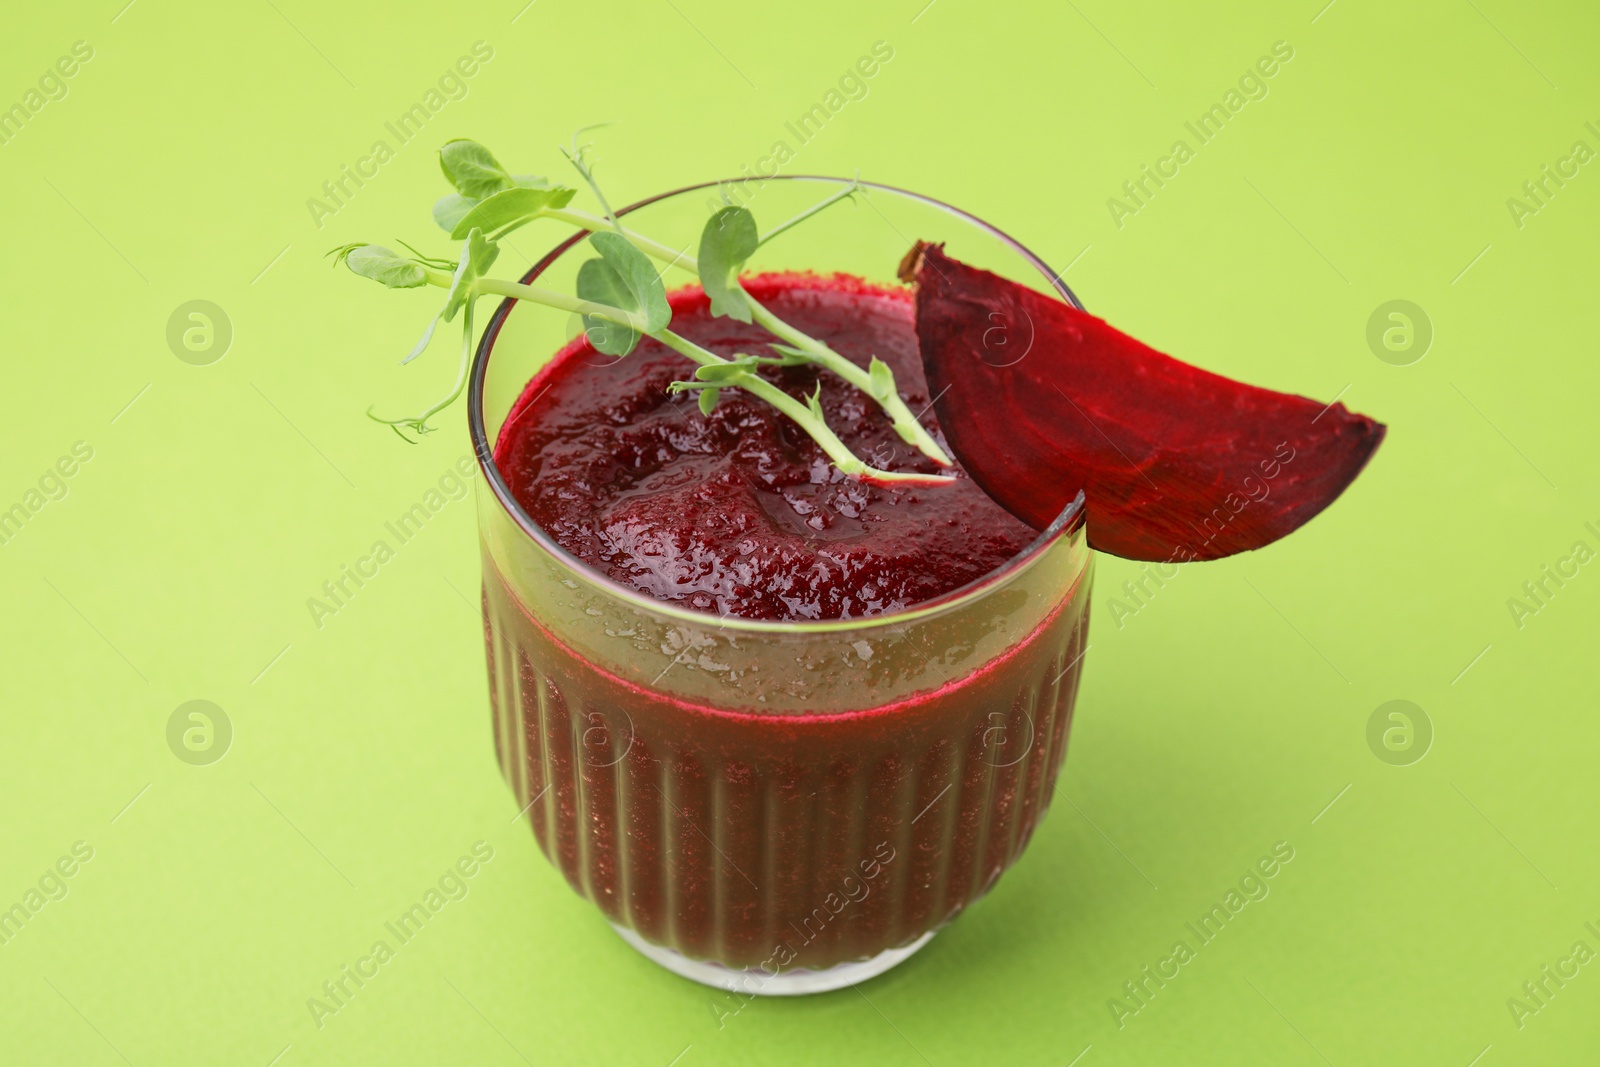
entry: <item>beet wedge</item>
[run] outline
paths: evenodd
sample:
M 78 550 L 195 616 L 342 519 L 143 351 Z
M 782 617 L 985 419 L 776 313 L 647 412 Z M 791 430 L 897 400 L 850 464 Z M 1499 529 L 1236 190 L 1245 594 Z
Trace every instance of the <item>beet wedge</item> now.
M 1085 493 L 1089 544 L 1095 549 L 1134 560 L 1183 562 L 1218 558 L 1265 546 L 1303 525 L 1337 498 L 1361 470 L 1385 436 L 1385 426 L 1344 407 L 1246 385 L 1170 358 L 1071 305 L 946 256 L 941 245 L 919 245 L 902 265 L 902 276 L 917 283 L 915 329 L 943 433 L 964 468 L 995 501 L 1038 530 L 1048 526 L 1081 489 Z

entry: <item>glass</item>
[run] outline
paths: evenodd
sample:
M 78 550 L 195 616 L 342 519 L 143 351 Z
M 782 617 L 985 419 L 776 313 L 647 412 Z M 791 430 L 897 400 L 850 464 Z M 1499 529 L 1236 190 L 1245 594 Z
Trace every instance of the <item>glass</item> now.
M 496 745 L 502 770 L 544 853 L 637 949 L 681 975 L 748 993 L 789 994 L 839 988 L 897 964 L 991 887 L 1020 854 L 1046 809 L 1063 761 L 1085 645 L 1092 566 L 1079 499 L 1015 559 L 973 584 L 906 611 L 866 619 L 797 623 L 717 617 L 648 597 L 572 558 L 522 511 L 495 467 L 491 445 L 530 378 L 582 327 L 555 312 L 506 303 L 494 315 L 478 349 L 469 395 L 471 428 L 484 482 L 477 496 L 484 572 L 483 609 Z M 834 206 L 761 249 L 748 269 L 842 271 L 889 285 L 913 238 L 945 242 L 951 255 L 1077 303 L 1068 289 L 1028 250 L 982 221 L 928 198 L 869 184 L 860 204 Z M 619 211 L 629 226 L 662 241 L 694 241 L 722 194 L 714 182 L 663 194 Z M 847 184 L 840 179 L 793 177 L 724 186 L 770 228 Z M 572 293 L 577 266 L 590 255 L 578 232 L 541 259 L 522 280 Z

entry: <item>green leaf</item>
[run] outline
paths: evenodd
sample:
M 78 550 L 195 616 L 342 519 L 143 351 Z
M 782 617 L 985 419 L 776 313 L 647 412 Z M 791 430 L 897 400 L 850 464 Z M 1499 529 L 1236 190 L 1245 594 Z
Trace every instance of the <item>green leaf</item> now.
M 480 277 L 486 273 L 496 259 L 499 251 L 497 242 L 490 240 L 481 232 L 469 232 L 467 239 L 467 247 L 475 274 Z
M 752 313 L 748 299 L 738 284 L 737 275 L 759 244 L 756 222 L 749 210 L 741 206 L 728 206 L 720 209 L 711 215 L 703 230 L 698 252 L 698 265 L 702 285 L 709 298 L 713 315 L 724 315 L 746 323 L 752 322 Z
M 816 418 L 825 422 L 825 418 L 820 399 L 822 388 L 820 380 L 818 380 L 815 390 L 807 399 L 807 405 L 811 412 Z
M 343 256 L 346 265 L 356 274 L 378 281 L 389 288 L 412 288 L 427 285 L 425 268 L 383 246 L 363 245 L 349 249 Z
M 529 174 L 509 174 L 485 146 L 469 139 L 458 139 L 446 143 L 439 151 L 442 171 L 464 200 L 471 202 L 468 206 L 511 188 L 543 189 L 548 187 L 548 181 L 541 176 Z M 453 222 L 459 219 L 459 214 L 453 213 L 459 205 L 452 203 L 448 209 L 449 196 L 435 205 L 435 217 L 445 229 L 454 229 Z M 441 210 L 452 220 L 452 226 L 444 226 Z
M 873 397 L 881 402 L 886 400 L 895 393 L 895 382 L 892 370 L 889 366 L 874 355 L 871 359 L 869 365 L 869 378 L 872 386 L 871 391 Z
M 462 196 L 475 200 L 482 200 L 514 185 L 512 178 L 488 149 L 479 143 L 468 139 L 457 139 L 446 143 L 439 150 L 441 168 L 445 176 Z
M 652 333 L 666 327 L 671 322 L 671 311 L 666 299 L 664 285 L 648 257 L 621 235 L 613 232 L 598 232 L 591 235 L 590 243 L 612 269 L 633 298 L 626 310 L 639 312 L 643 316 L 645 331 Z
M 543 210 L 563 208 L 575 195 L 577 190 L 570 188 L 537 189 L 516 187 L 504 190 L 470 207 L 455 223 L 451 236 L 458 239 L 465 237 L 474 226 L 491 233 L 505 227 L 513 228 L 533 219 Z
M 432 212 L 434 219 L 441 229 L 452 234 L 460 220 L 466 216 L 480 201 L 455 194 L 450 194 L 436 201 Z
M 431 321 L 420 340 L 406 357 L 401 361 L 401 365 L 407 364 L 419 356 L 428 346 L 431 341 L 441 317 L 436 315 Z
M 475 228 L 469 234 L 462 247 L 461 256 L 440 316 L 446 322 L 452 321 L 458 311 L 474 297 L 473 283 L 487 271 L 498 255 L 498 245 L 487 239 L 481 231 Z
M 702 415 L 709 417 L 712 413 L 718 399 L 720 390 L 716 388 L 707 388 L 700 391 L 698 406 Z
M 581 299 L 631 312 L 638 311 L 637 301 L 611 263 L 596 257 L 581 264 L 576 278 L 576 293 Z M 631 327 L 602 317 L 584 314 L 583 321 L 585 334 L 591 345 L 599 352 L 616 357 L 629 355 L 641 336 Z

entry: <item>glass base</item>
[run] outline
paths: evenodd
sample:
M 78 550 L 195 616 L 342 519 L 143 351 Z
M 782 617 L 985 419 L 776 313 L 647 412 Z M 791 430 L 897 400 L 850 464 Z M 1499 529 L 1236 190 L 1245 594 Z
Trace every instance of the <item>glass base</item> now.
M 705 985 L 746 995 L 795 996 L 832 991 L 854 985 L 882 974 L 910 957 L 931 940 L 936 931 L 930 931 L 905 947 L 886 950 L 867 960 L 845 963 L 819 970 L 796 969 L 769 975 L 760 968 L 734 969 L 712 962 L 694 960 L 674 950 L 650 943 L 631 930 L 613 924 L 613 928 L 626 942 L 652 961 L 674 973 Z

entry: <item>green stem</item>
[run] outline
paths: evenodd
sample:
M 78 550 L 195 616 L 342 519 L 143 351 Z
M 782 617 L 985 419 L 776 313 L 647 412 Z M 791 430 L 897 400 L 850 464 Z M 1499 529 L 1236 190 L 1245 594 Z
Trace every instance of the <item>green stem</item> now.
M 650 335 L 699 365 L 708 366 L 723 364 L 729 361 L 685 338 L 670 329 L 664 328 Z
M 622 228 L 592 172 L 586 160 L 587 145 L 581 147 L 578 143 L 578 138 L 590 130 L 604 127 L 610 123 L 601 123 L 580 128 L 573 134 L 571 149 L 560 149 L 568 160 L 575 168 L 594 194 L 604 211 L 606 218 L 618 233 L 623 233 Z
M 757 247 L 761 247 L 784 232 L 835 204 L 851 197 L 858 191 L 859 187 L 853 180 L 850 185 L 806 209 L 768 232 L 759 241 Z
M 942 466 L 952 466 L 952 461 L 895 390 L 891 379 L 890 386 L 881 396 L 872 383 L 868 372 L 824 343 L 790 325 L 746 293 L 755 321 L 770 332 L 804 352 L 811 362 L 832 372 L 873 398 L 889 417 L 899 437 Z M 616 230 L 648 255 L 698 276 L 699 270 L 696 258 L 622 227 L 619 223 Z M 611 221 L 580 211 L 560 209 L 543 212 L 549 217 L 580 228 L 595 230 L 606 228 Z M 768 238 L 847 196 L 848 190 L 817 205 L 779 227 Z
M 470 368 L 472 310 L 477 295 L 493 294 L 536 303 L 564 311 L 607 319 L 652 337 L 703 367 L 731 362 L 666 328 L 652 332 L 646 329 L 642 316 L 615 307 L 588 301 L 550 289 L 497 279 L 477 278 L 465 304 L 465 323 L 461 362 L 455 387 L 449 395 L 415 418 L 392 420 L 370 416 L 397 428 L 403 424 L 422 431 L 425 420 L 453 402 L 464 389 Z M 840 471 L 849 476 L 874 484 L 941 486 L 953 480 L 950 476 L 895 472 L 874 468 L 855 455 L 826 422 L 820 413 L 756 374 L 741 371 L 721 387 L 742 389 L 772 405 L 808 433 Z M 868 373 L 818 341 L 791 327 L 751 298 L 758 319 L 765 328 L 805 351 L 817 363 L 834 371 L 884 405 L 873 386 Z M 666 246 L 618 228 L 620 233 L 647 253 L 677 263 L 683 256 Z M 605 226 L 605 221 L 581 212 L 552 211 L 547 214 L 587 229 Z M 428 284 L 448 289 L 454 280 L 450 274 L 424 269 Z M 698 266 L 691 257 L 686 268 L 698 274 Z
M 813 362 L 828 369 L 875 400 L 889 417 L 894 428 L 901 438 L 944 467 L 952 465 L 950 458 L 921 424 L 895 389 L 892 375 L 882 391 L 871 379 L 870 373 L 820 341 L 791 326 L 753 298 L 749 299 L 754 319 L 758 324 L 809 356 Z
M 698 264 L 695 257 L 684 251 L 675 250 L 666 245 L 624 228 L 618 222 L 615 226 L 616 231 L 646 253 L 673 266 L 677 266 L 698 277 Z M 578 210 L 560 209 L 546 209 L 541 213 L 549 218 L 564 222 L 577 228 L 598 231 L 612 226 L 611 220 Z
M 381 418 L 368 411 L 368 417 L 396 428 L 407 426 L 420 433 L 427 432 L 425 421 L 453 403 L 463 391 L 469 376 L 473 334 L 472 324 L 476 296 L 482 294 L 501 295 L 546 305 L 560 310 L 602 318 L 627 326 L 639 332 L 644 332 L 643 318 L 615 307 L 584 300 L 553 290 L 496 279 L 480 278 L 473 283 L 473 292 L 464 305 L 464 316 L 462 350 L 456 382 L 449 394 L 416 416 L 397 419 Z M 452 275 L 425 269 L 425 278 L 429 285 L 449 289 L 453 280 Z
M 450 395 L 411 419 L 382 419 L 368 411 L 368 416 L 396 428 L 406 426 L 425 433 L 427 420 L 452 404 L 466 387 L 472 354 L 472 310 L 478 297 L 490 293 L 619 323 L 653 338 L 699 366 L 714 366 L 732 362 L 670 330 L 647 331 L 642 317 L 608 304 L 599 304 L 545 288 L 493 278 L 477 278 L 467 299 L 461 339 L 461 363 Z M 743 389 L 777 408 L 809 434 L 834 465 L 851 477 L 884 485 L 943 485 L 951 480 L 943 475 L 903 474 L 870 466 L 850 450 L 820 414 L 756 374 L 743 371 L 726 382 L 725 389 Z M 452 276 L 436 270 L 426 270 L 428 284 L 450 289 Z
M 473 305 L 470 300 L 464 308 L 463 333 L 461 351 L 456 382 L 449 394 L 416 416 L 398 419 L 388 419 L 373 415 L 372 410 L 368 409 L 368 417 L 395 428 L 398 433 L 401 426 L 408 426 L 420 433 L 427 433 L 426 420 L 451 405 L 462 393 L 468 381 L 473 338 Z
M 644 332 L 644 318 L 615 307 L 585 300 L 552 290 L 499 279 L 481 278 L 474 283 L 475 291 L 526 300 L 569 312 L 603 318 L 629 327 L 640 333 Z
M 742 389 L 767 402 L 792 420 L 812 437 L 834 465 L 848 476 L 878 484 L 912 484 L 939 486 L 953 481 L 950 476 L 886 471 L 870 466 L 854 454 L 818 413 L 768 381 L 751 372 L 742 372 L 716 387 Z M 716 365 L 730 362 L 668 329 L 663 329 L 650 335 L 699 365 Z

